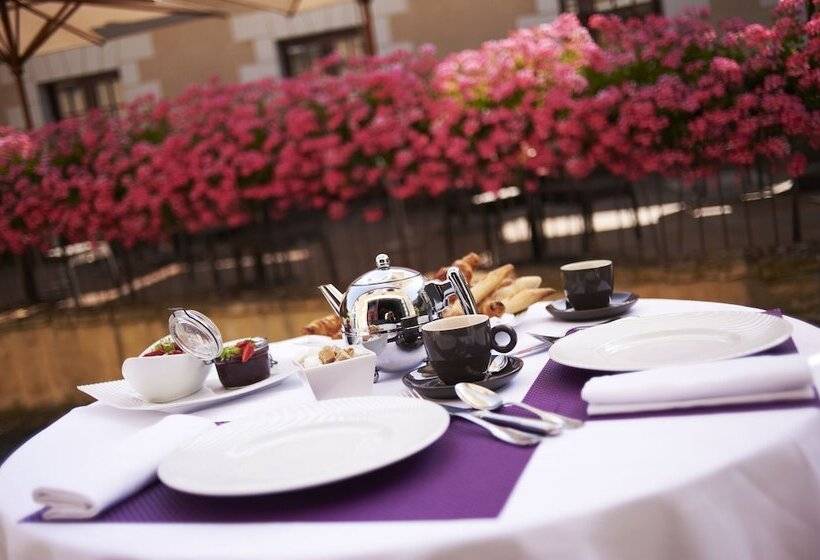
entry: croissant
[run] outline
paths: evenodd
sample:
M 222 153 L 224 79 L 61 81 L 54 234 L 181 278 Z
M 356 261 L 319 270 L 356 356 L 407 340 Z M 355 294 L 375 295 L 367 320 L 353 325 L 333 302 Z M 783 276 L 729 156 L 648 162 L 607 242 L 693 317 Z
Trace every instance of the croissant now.
M 450 266 L 455 266 L 459 268 L 467 283 L 470 283 L 473 277 L 473 272 L 474 266 L 465 258 L 455 260 Z M 441 267 L 434 276 L 435 279 L 441 280 L 445 280 L 448 267 Z
M 332 314 L 312 321 L 302 328 L 304 334 L 311 334 L 329 336 L 335 338 L 339 337 L 341 329 L 341 320 L 337 315 Z
M 503 315 L 505 311 L 505 307 L 504 303 L 498 300 L 493 300 L 487 299 L 478 306 L 479 313 L 486 315 L 490 317 L 499 317 Z

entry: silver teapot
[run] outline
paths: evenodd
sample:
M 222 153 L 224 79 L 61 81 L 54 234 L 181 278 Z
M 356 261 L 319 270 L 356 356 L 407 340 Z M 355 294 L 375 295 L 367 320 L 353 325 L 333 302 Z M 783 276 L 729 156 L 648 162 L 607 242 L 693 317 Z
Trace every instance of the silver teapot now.
M 344 294 L 331 284 L 319 286 L 320 291 L 336 314 L 341 318 L 343 339 L 349 344 L 360 344 L 377 353 L 376 372 L 403 373 L 420 366 L 426 358 L 419 328 L 426 323 L 439 318 L 447 307 L 451 295 L 455 294 L 466 314 L 477 314 L 477 306 L 465 278 L 457 267 L 450 267 L 446 273 L 446 280 L 425 280 L 420 272 L 407 268 L 391 266 L 389 256 L 380 253 L 376 258 L 376 268 L 358 277 L 348 288 Z

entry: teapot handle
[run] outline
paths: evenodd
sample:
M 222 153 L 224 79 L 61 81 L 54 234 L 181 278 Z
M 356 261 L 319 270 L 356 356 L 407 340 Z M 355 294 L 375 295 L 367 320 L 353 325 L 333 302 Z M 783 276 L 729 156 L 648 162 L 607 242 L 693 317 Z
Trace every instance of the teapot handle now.
M 478 313 L 477 305 L 469 286 L 466 280 L 458 267 L 452 266 L 447 269 L 446 276 L 459 300 L 465 315 L 476 314 Z

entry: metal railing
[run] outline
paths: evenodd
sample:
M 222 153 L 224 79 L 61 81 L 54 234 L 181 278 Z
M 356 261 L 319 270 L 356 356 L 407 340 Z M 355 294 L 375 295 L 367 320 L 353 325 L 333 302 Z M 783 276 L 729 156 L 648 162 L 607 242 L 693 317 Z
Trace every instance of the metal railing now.
M 163 245 L 126 250 L 101 244 L 64 247 L 36 257 L 34 264 L 38 292 L 46 304 L 64 307 L 88 306 L 120 301 L 164 302 L 216 294 L 221 297 L 251 290 L 313 293 L 313 287 L 330 280 L 343 285 L 363 271 L 372 268 L 374 254 L 390 252 L 395 263 L 431 271 L 469 251 L 483 252 L 496 262 L 548 262 L 603 255 L 627 261 L 662 264 L 730 257 L 746 258 L 815 248 L 820 244 L 820 191 L 816 175 L 795 182 L 762 168 L 749 171 L 728 170 L 691 185 L 659 178 L 635 183 L 602 176 L 584 181 L 551 181 L 532 194 L 512 186 L 495 193 L 456 192 L 435 200 L 388 201 L 385 220 L 368 224 L 355 211 L 345 220 L 335 222 L 318 215 L 302 215 L 280 222 L 259 224 L 239 230 L 214 232 L 196 236 L 180 236 Z M 21 288 L 20 258 L 4 257 L 0 266 L 0 309 L 13 309 L 29 305 Z

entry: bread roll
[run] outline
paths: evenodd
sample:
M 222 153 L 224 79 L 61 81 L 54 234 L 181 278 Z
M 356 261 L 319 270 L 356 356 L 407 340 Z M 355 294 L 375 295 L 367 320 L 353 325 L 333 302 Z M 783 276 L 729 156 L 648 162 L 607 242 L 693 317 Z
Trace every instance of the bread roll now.
M 503 286 L 493 294 L 493 297 L 503 300 L 508 299 L 524 289 L 534 289 L 540 287 L 542 280 L 540 276 L 522 276 L 512 281 L 505 287 Z
M 531 305 L 541 300 L 550 295 L 555 293 L 555 290 L 551 288 L 537 288 L 533 289 L 525 289 L 519 292 L 508 299 L 502 301 L 505 306 L 507 312 L 515 314 L 519 313 L 525 310 Z

